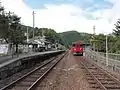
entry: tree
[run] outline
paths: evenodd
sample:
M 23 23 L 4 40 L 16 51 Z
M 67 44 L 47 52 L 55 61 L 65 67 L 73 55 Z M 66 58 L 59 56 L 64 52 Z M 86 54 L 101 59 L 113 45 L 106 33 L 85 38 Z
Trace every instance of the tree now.
M 55 43 L 61 40 L 60 37 L 60 35 L 59 34 L 55 32 L 55 30 L 47 28 L 37 28 L 37 27 L 33 30 L 35 30 L 35 36 L 41 36 L 41 38 L 44 34 L 46 40 L 50 42 Z M 29 36 L 32 38 L 31 36 L 32 34 Z
M 5 14 L 4 12 L 4 8 L 1 7 L 0 10 L 0 38 L 4 38 L 8 44 L 8 41 L 6 37 L 5 37 L 7 33 L 6 34 L 8 27 L 8 19 Z
M 94 39 L 91 40 L 93 40 L 92 43 L 95 43 L 95 47 L 98 51 L 102 52 L 106 52 L 106 35 L 102 34 L 98 34 L 100 35 L 95 35 Z M 112 34 L 108 34 L 110 35 L 107 35 L 108 39 L 108 48 L 109 52 L 113 52 L 112 53 L 116 51 L 116 50 L 115 47 L 116 49 L 116 44 L 115 44 L 117 40 L 116 37 L 115 38 Z
M 23 43 L 24 33 L 21 28 L 20 19 L 21 18 L 14 14 L 11 14 L 11 12 L 7 13 L 5 13 L 4 9 L 0 9 L 0 38 L 1 38 L 5 39 L 6 43 L 13 43 L 11 44 L 16 45 L 16 52 L 18 52 L 18 44 Z
M 16 45 L 16 54 L 18 51 L 18 44 L 22 44 L 24 40 L 24 31 L 22 29 L 20 22 L 20 17 L 19 17 L 16 15 L 12 15 L 8 16 L 9 20 L 9 24 L 10 24 L 8 28 L 8 31 L 9 35 L 8 40 L 12 43 L 14 44 L 12 45 Z
M 59 35 L 54 31 L 56 30 L 44 28 L 42 29 L 45 36 L 47 40 L 53 43 L 54 43 L 59 40 Z
M 115 25 L 115 29 L 113 29 L 113 34 L 116 36 L 120 36 L 120 20 L 119 18 L 116 24 L 113 25 Z

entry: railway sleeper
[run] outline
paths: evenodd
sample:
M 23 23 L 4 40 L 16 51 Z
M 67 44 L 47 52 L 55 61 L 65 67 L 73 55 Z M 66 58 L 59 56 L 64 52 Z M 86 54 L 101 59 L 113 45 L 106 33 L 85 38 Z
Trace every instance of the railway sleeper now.
M 105 84 L 116 85 L 116 83 L 112 81 L 108 81 L 106 82 L 104 81 L 100 83 Z M 94 79 L 90 78 L 86 80 L 88 80 L 88 83 L 92 84 L 97 83 Z
M 41 71 L 37 71 L 39 72 L 35 72 L 34 74 L 39 75 L 41 74 Z
M 45 72 L 47 70 L 40 70 L 36 72 L 34 73 L 36 74 L 41 74 Z
M 35 72 L 32 74 L 36 75 L 40 75 L 42 73 L 38 72 Z
M 90 75 L 86 75 L 86 78 L 94 78 Z
M 105 76 L 106 76 L 106 74 L 100 73 L 93 73 L 93 75 Z
M 90 68 L 88 67 L 89 70 L 94 71 L 98 70 L 98 68 L 94 67 L 96 68 Z
M 81 69 L 86 69 L 83 67 L 81 67 Z
M 36 78 L 36 79 L 40 77 L 40 75 L 32 75 L 28 76 L 31 78 Z
M 98 82 L 94 81 L 88 81 L 88 83 L 92 84 L 96 84 Z
M 92 74 L 88 73 L 85 73 L 85 75 L 90 76 Z
M 44 73 L 39 73 L 37 72 L 38 73 L 34 73 L 33 77 L 35 74 L 36 76 L 40 76 Z
M 36 72 L 40 73 L 44 73 L 46 70 L 47 69 L 49 69 L 47 68 L 45 69 L 42 69 Z
M 101 88 L 98 84 L 94 85 L 95 84 L 89 86 L 92 88 L 99 89 Z
M 99 68 L 93 67 L 88 67 L 88 69 L 95 69 L 95 70 Z
M 112 85 L 116 85 L 116 83 L 114 82 L 103 82 L 101 83 L 105 85 L 106 84 Z
M 33 78 L 27 78 L 23 80 L 26 82 L 34 82 L 36 80 Z
M 112 85 L 106 84 L 108 85 L 103 85 L 108 89 L 116 89 L 120 90 L 120 86 L 118 85 Z
M 97 76 L 98 80 L 103 81 L 114 81 L 112 79 L 104 77 L 105 78 L 98 77 Z
M 95 76 L 104 76 L 105 78 L 105 74 L 93 73 L 91 73 Z
M 85 73 L 87 72 L 83 73 L 87 76 L 91 76 L 91 74 L 89 73 Z
M 15 87 L 29 87 L 31 84 L 28 83 L 26 84 L 19 83 L 18 85 L 17 83 Z
M 99 77 L 107 77 L 106 75 L 94 74 L 94 76 Z M 110 77 L 108 77 L 108 78 L 109 78 Z
M 91 80 L 92 79 L 93 80 L 95 79 L 91 76 L 87 76 L 86 79 L 90 79 Z
M 21 85 L 20 86 L 24 85 L 29 86 L 33 83 L 35 82 L 21 82 L 15 85 L 17 86 Z
M 112 81 L 113 81 L 111 78 L 103 76 L 100 76 L 96 75 L 95 77 L 100 80 Z
M 15 87 L 8 89 L 11 90 L 27 90 L 26 86 L 22 86 L 22 89 L 21 86 L 17 87 Z
M 96 81 L 92 78 L 88 78 L 87 80 L 89 81 L 87 82 L 92 81 Z
M 94 75 L 95 77 L 99 79 L 99 78 L 102 79 L 111 79 L 105 76 L 104 76 L 100 75 L 102 76 L 98 75 Z
M 95 70 L 90 70 L 90 72 L 94 75 L 100 75 L 98 74 L 102 75 L 106 75 L 105 74 Z

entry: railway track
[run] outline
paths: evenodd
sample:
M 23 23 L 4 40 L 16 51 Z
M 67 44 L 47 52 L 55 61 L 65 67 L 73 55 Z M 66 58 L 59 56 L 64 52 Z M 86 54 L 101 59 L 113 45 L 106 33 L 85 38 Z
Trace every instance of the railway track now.
M 65 53 L 63 54 L 58 57 L 54 58 L 48 62 L 36 68 L 30 72 L 26 74 L 20 78 L 19 78 L 16 80 L 7 85 L 0 89 L 1 90 L 34 90 L 39 82 L 48 74 L 50 70 L 52 70 L 53 67 L 67 54 Z
M 84 60 L 80 63 L 82 64 L 82 68 L 86 76 L 87 80 L 90 85 L 90 87 L 96 90 L 120 90 L 120 81 L 109 73 L 101 68 L 95 64 L 86 60 Z

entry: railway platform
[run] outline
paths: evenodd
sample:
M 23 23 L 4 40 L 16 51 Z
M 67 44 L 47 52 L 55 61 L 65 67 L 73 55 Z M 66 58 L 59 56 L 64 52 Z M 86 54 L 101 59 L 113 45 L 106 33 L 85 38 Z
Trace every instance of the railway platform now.
M 18 56 L 12 57 L 13 56 L 8 56 L 0 58 L 0 79 L 3 79 L 7 77 L 12 75 L 13 74 L 24 69 L 29 68 L 40 62 L 41 62 L 48 58 L 53 57 L 53 56 L 63 52 L 65 51 L 48 51 L 46 52 L 32 53 L 26 54 L 22 54 Z
M 38 52 L 34 53 L 36 52 L 28 53 L 24 53 L 17 55 L 15 55 L 11 56 L 13 55 L 4 56 L 0 56 L 0 67 L 1 67 L 5 65 L 13 62 L 20 59 L 25 58 L 29 58 L 27 57 L 31 58 L 29 57 L 33 58 L 31 57 L 41 55 L 52 53 L 56 52 L 58 51 L 48 51 L 44 52 Z
M 13 59 L 19 58 L 20 56 L 20 58 L 28 55 L 37 54 L 32 52 L 30 53 L 22 53 L 18 55 L 8 55 L 0 56 L 0 64 L 7 62 Z

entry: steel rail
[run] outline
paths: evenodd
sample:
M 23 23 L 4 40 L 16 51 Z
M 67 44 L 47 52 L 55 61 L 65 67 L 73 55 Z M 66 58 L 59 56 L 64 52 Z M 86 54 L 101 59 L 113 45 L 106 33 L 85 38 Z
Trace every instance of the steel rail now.
M 44 64 L 39 66 L 39 67 L 36 68 L 26 74 L 14 81 L 0 89 L 1 90 L 5 90 L 10 88 L 11 87 L 12 87 L 18 82 L 22 80 L 28 76 L 29 75 L 33 73 L 39 69 L 45 66 L 57 58 L 59 57 L 55 57 L 51 59 L 51 60 Z
M 88 72 L 94 79 L 104 90 L 107 90 L 107 88 L 95 77 L 84 64 L 81 62 L 81 63 Z
M 27 90 L 33 90 L 37 87 L 36 86 L 40 81 L 41 80 L 46 76 L 44 75 L 47 75 L 52 69 L 53 68 L 57 65 L 56 64 L 67 54 L 64 55 L 54 64 L 48 69 L 45 73 L 34 82 Z
M 97 66 L 97 68 L 98 68 L 102 71 L 108 76 L 110 77 L 116 82 L 120 84 L 120 81 L 112 75 L 107 71 L 105 70 L 101 67 L 97 65 L 92 61 L 91 62 L 87 61 L 90 63 L 91 63 Z
M 96 80 L 98 84 L 99 82 L 100 87 L 101 85 L 104 90 L 108 90 L 108 86 L 107 88 L 106 84 L 102 83 L 103 82 L 99 80 L 100 77 L 97 78 L 95 75 L 97 74 L 94 75 L 91 71 L 90 73 L 89 66 L 89 65 L 85 65 L 85 63 L 88 64 L 87 63 L 91 65 L 96 68 L 97 68 L 97 70 L 101 71 L 101 73 L 105 74 L 105 77 L 103 78 L 107 77 L 112 81 L 117 84 L 114 84 L 118 86 L 119 87 L 113 86 L 111 86 L 111 89 L 113 89 L 117 90 L 115 89 L 119 90 L 120 88 L 120 81 L 115 77 L 111 74 L 109 74 L 111 73 L 105 70 L 101 67 L 99 66 L 93 61 L 92 61 L 85 60 L 81 63 L 90 74 L 94 79 L 95 80 Z M 108 85 L 110 85 L 109 82 Z M 91 67 L 92 66 L 90 66 L 90 67 Z M 99 74 L 98 73 L 98 75 L 99 75 Z M 104 86 L 104 87 L 103 88 L 103 86 Z

